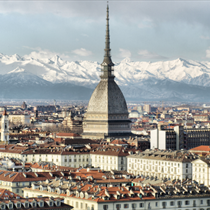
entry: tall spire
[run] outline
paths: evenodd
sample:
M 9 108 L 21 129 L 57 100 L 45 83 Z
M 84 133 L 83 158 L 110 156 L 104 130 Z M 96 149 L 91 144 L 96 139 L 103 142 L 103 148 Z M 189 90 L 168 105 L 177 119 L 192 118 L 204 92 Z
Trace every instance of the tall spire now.
M 111 71 L 113 71 L 112 67 L 114 66 L 114 65 L 111 59 L 110 50 L 111 52 L 110 45 L 110 41 L 109 24 L 109 6 L 107 2 L 107 6 L 106 23 L 106 28 L 105 45 L 105 50 L 104 48 L 105 53 L 104 55 L 104 59 L 101 65 L 103 66 L 102 72 L 103 70 L 104 74 L 103 76 L 102 74 L 103 77 L 106 76 L 105 72 L 108 73 L 108 72 L 110 73 L 106 75 L 108 76 L 108 75 L 110 76 L 111 75 Z

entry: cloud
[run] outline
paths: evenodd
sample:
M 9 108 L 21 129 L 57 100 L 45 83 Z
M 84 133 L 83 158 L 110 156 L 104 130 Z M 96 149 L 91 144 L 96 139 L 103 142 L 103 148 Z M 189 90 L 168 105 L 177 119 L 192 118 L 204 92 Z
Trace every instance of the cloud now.
M 200 38 L 202 39 L 209 40 L 210 38 L 209 36 L 201 36 Z
M 81 56 L 88 56 L 92 55 L 92 52 L 87 50 L 83 48 L 79 48 L 81 49 L 76 49 L 72 51 L 74 54 Z
M 199 23 L 206 26 L 210 27 L 209 18 L 210 20 L 209 6 L 210 8 L 210 1 L 175 1 L 171 0 L 167 1 L 159 1 L 156 0 L 152 1 L 110 1 L 110 17 L 124 18 L 125 22 L 143 20 L 143 24 L 142 22 L 139 23 L 139 27 L 151 27 L 151 21 L 160 23 L 170 21 L 170 22 L 183 21 L 190 24 Z M 85 17 L 85 20 L 97 20 L 99 19 L 104 20 L 105 11 L 106 5 L 106 1 L 50 1 L 52 0 L 38 1 L 30 0 L 24 1 L 4 0 L 0 2 L 0 13 L 8 13 L 33 14 L 53 14 L 61 16 L 70 17 Z
M 48 59 L 50 59 L 56 55 L 57 55 L 61 58 L 65 60 L 71 60 L 71 58 L 68 54 L 68 52 L 65 53 L 67 54 L 56 52 L 54 52 L 47 49 L 43 49 L 39 47 L 33 48 L 26 46 L 23 47 L 31 50 L 34 50 L 27 55 L 24 55 L 25 58 L 30 57 L 41 60 Z
M 159 55 L 153 52 L 149 52 L 148 50 L 140 50 L 139 49 L 138 54 L 140 57 L 140 58 L 145 59 L 166 59 L 166 57 Z
M 130 58 L 131 56 L 131 52 L 128 50 L 120 48 L 119 50 L 120 52 L 120 57 L 126 58 Z

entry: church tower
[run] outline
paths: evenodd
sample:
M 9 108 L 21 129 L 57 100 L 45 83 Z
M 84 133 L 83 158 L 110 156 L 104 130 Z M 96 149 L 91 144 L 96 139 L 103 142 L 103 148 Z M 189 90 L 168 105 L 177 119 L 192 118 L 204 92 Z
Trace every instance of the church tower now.
M 128 114 L 127 105 L 124 97 L 120 89 L 114 80 L 114 64 L 112 61 L 110 51 L 111 51 L 110 46 L 109 18 L 109 7 L 107 4 L 106 30 L 105 43 L 105 52 L 103 61 L 101 65 L 101 69 L 102 73 L 100 77 L 101 79 L 99 83 L 95 89 L 89 101 L 87 111 L 84 118 L 83 125 L 83 138 L 93 138 L 95 139 L 111 137 L 127 137 L 131 135 L 130 121 L 128 118 Z
M 3 114 L 2 113 L 1 126 L 1 141 L 8 142 L 9 140 L 9 119 L 8 119 L 9 117 L 6 111 L 6 109 L 5 107 Z

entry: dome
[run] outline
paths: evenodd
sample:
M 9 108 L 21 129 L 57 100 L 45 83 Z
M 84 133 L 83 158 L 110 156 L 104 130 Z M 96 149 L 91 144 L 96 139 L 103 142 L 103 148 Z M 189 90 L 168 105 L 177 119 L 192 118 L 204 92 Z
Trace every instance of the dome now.
M 94 91 L 89 101 L 87 112 L 88 113 L 98 113 L 117 114 L 128 114 L 127 105 L 124 97 L 120 89 L 113 79 L 102 79 L 97 86 Z

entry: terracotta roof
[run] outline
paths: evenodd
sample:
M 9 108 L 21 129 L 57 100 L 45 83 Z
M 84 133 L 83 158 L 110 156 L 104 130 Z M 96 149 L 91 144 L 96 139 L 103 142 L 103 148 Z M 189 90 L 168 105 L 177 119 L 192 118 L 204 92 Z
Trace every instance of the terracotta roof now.
M 202 151 L 209 152 L 210 152 L 210 146 L 205 145 L 200 145 L 200 146 L 190 149 L 190 150 L 199 152 L 198 151 L 204 152 Z
M 63 137 L 61 136 L 67 136 L 71 137 L 74 136 L 72 137 L 81 136 L 79 134 L 71 133 L 58 133 L 56 134 L 57 138 L 59 136 Z

